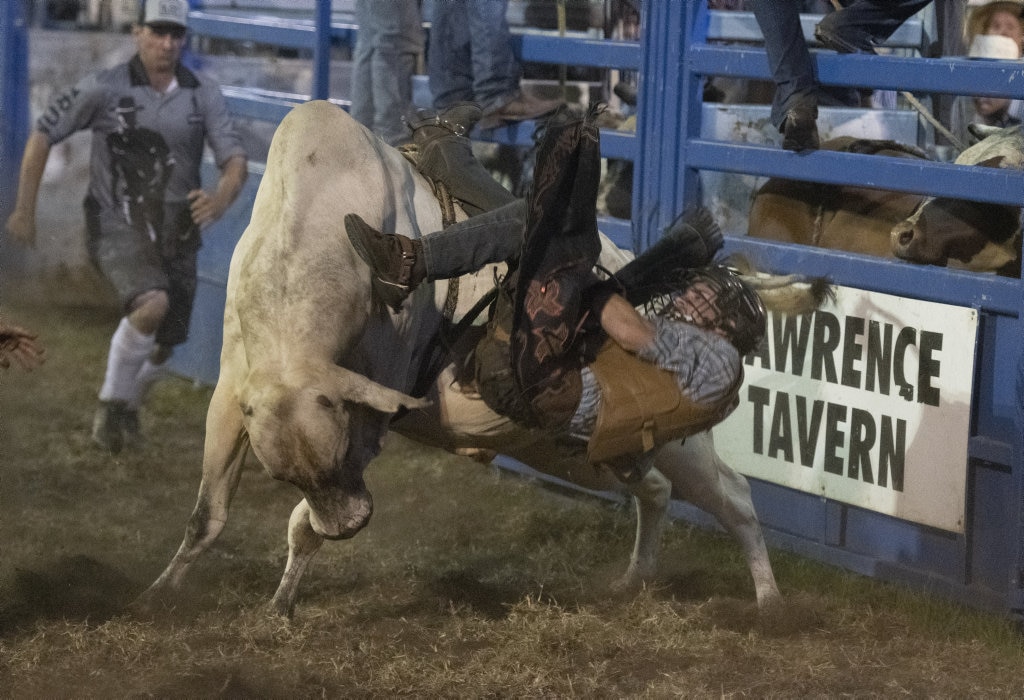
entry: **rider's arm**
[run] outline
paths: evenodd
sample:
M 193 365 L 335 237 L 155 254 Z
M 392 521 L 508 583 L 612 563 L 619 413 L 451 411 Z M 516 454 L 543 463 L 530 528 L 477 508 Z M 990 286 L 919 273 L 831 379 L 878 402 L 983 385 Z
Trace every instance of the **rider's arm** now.
M 639 357 L 675 374 L 680 390 L 695 403 L 712 404 L 733 397 L 742 376 L 742 359 L 733 345 L 722 335 L 684 322 L 661 317 L 656 320 L 655 340 L 637 353 Z
M 653 322 L 640 314 L 624 297 L 618 294 L 611 294 L 599 312 L 599 319 L 602 327 L 609 336 L 625 350 L 635 353 L 650 345 L 655 340 L 655 326 Z

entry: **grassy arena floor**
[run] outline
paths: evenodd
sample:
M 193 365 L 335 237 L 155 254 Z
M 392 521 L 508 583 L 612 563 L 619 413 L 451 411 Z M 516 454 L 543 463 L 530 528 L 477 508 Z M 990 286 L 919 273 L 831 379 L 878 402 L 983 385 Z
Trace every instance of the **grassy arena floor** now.
M 269 479 L 255 463 L 246 469 L 225 534 L 195 567 L 175 608 L 154 620 L 133 619 L 124 606 L 160 572 L 178 544 L 198 486 L 205 408 L 210 391 L 176 379 L 158 386 L 143 422 L 150 442 L 144 450 L 112 458 L 91 448 L 87 432 L 109 335 L 117 320 L 113 310 L 92 306 L 34 307 L 13 303 L 3 314 L 39 331 L 50 352 L 46 366 L 30 374 L 12 370 L 0 375 L 0 696 L 100 698 L 620 697 L 1019 697 L 1024 683 L 1022 640 L 1007 622 L 780 553 L 772 554 L 787 606 L 764 616 L 754 608 L 752 584 L 738 548 L 727 538 L 673 523 L 664 540 L 662 574 L 651 588 L 626 601 L 607 597 L 607 584 L 623 570 L 632 543 L 632 508 L 584 498 L 572 499 L 512 476 L 396 438 L 367 472 L 377 509 L 369 527 L 350 542 L 326 543 L 304 579 L 294 621 L 269 617 L 266 607 L 285 562 L 285 522 L 299 492 Z

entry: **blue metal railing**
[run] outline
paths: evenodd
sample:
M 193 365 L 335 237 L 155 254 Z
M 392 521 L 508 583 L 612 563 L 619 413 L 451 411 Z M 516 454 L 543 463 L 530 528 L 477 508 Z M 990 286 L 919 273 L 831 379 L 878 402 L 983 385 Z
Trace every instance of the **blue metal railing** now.
M 17 184 L 20 160 L 28 134 L 29 94 L 28 64 L 27 21 L 24 2 L 4 2 L 0 8 L 0 93 L 3 97 L 0 101 L 0 222 L 4 222 L 13 207 Z
M 966 602 L 1024 612 L 1024 555 L 1019 533 L 1024 532 L 1024 467 L 1021 456 L 1022 427 L 1014 422 L 1022 398 L 1014 386 L 1024 337 L 1024 283 L 1020 280 L 999 278 L 734 237 L 728 239 L 728 249 L 744 251 L 771 269 L 823 274 L 847 286 L 978 309 L 980 321 L 967 467 L 969 488 L 968 518 L 973 518 L 965 534 L 952 540 L 832 501 L 817 509 L 813 495 L 793 497 L 762 483 L 754 488 L 789 508 L 816 510 L 823 526 L 789 522 L 784 526 L 801 534 L 782 536 L 792 548 L 872 574 L 931 586 Z M 684 3 L 671 9 L 666 3 L 645 3 L 645 27 L 659 33 L 646 43 L 640 110 L 639 200 L 651 225 L 644 232 L 649 236 L 684 204 L 701 200 L 699 170 L 721 170 L 839 184 L 855 184 L 933 195 L 945 195 L 1019 206 L 1024 205 L 1024 172 L 932 163 L 912 164 L 899 158 L 822 152 L 798 154 L 758 146 L 710 141 L 700 138 L 698 83 L 707 75 L 769 79 L 765 54 L 758 48 L 709 45 L 706 32 L 711 14 L 699 3 Z M 825 84 L 954 94 L 993 95 L 1024 98 L 1024 68 L 1019 63 L 970 61 L 962 58 L 927 59 L 893 56 L 844 56 L 822 51 L 816 57 L 818 78 Z M 880 538 L 887 539 L 902 552 L 932 550 L 899 562 L 886 558 Z M 848 543 L 859 539 L 861 547 L 876 542 L 877 551 L 854 553 Z M 782 513 L 767 513 L 769 527 L 774 516 L 786 522 Z M 664 66 L 681 66 L 678 72 L 664 71 Z M 649 159 L 649 147 L 662 149 Z M 653 70 L 666 72 L 652 81 Z M 665 133 L 675 125 L 680 134 Z

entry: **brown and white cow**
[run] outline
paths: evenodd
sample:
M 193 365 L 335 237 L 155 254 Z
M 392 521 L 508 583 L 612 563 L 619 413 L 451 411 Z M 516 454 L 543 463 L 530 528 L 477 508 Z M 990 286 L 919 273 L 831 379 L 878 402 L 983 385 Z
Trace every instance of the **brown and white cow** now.
M 958 199 L 929 197 L 902 192 L 771 178 L 756 192 L 749 215 L 748 236 L 890 258 L 897 257 L 914 263 L 942 265 L 980 272 L 990 272 L 1019 277 L 1021 252 L 1019 208 Z M 997 131 L 959 155 L 957 164 L 1022 169 L 1024 156 L 1020 126 Z M 822 149 L 918 159 L 927 159 L 923 151 L 893 142 L 842 137 L 822 143 Z
M 914 262 L 959 267 L 976 271 L 993 271 L 1003 275 L 1019 277 L 1021 269 L 1021 207 L 977 202 L 946 197 L 929 197 L 924 199 L 907 218 L 894 226 L 891 232 L 891 248 L 896 257 Z M 988 130 L 985 138 L 962 152 L 956 160 L 956 164 L 1015 170 L 1024 170 L 1024 135 L 1021 125 L 1009 128 Z
M 352 537 L 370 521 L 373 501 L 363 479 L 364 468 L 379 453 L 383 436 L 391 427 L 421 441 L 450 449 L 477 448 L 496 450 L 563 479 L 599 490 L 628 490 L 636 499 L 638 518 L 634 550 L 621 585 L 633 587 L 654 574 L 659 540 L 670 498 L 686 499 L 713 515 L 740 542 L 751 570 L 758 604 L 764 606 L 780 598 L 746 480 L 716 456 L 710 432 L 662 446 L 653 468 L 640 482 L 626 488 L 607 470 L 587 464 L 583 449 L 568 449 L 564 437 L 521 427 L 490 411 L 478 397 L 458 390 L 450 364 L 421 399 L 410 396 L 423 356 L 433 348 L 447 285 L 421 285 L 398 314 L 392 314 L 373 296 L 369 270 L 355 253 L 341 227 L 344 214 L 355 213 L 379 229 L 417 236 L 442 228 L 442 214 L 430 186 L 397 151 L 383 144 L 342 110 L 324 101 L 296 106 L 275 133 L 250 222 L 235 249 L 229 269 L 220 374 L 208 411 L 202 482 L 182 544 L 163 573 L 137 602 L 143 609 L 163 593 L 178 587 L 191 564 L 222 532 L 247 453 L 252 452 L 272 477 L 296 485 L 303 498 L 292 512 L 288 530 L 289 558 L 272 606 L 280 614 L 291 615 L 302 572 L 323 541 Z M 493 268 L 460 278 L 458 317 L 493 286 Z M 632 257 L 605 241 L 601 264 L 614 270 Z M 392 425 L 392 417 L 401 407 L 411 410 Z

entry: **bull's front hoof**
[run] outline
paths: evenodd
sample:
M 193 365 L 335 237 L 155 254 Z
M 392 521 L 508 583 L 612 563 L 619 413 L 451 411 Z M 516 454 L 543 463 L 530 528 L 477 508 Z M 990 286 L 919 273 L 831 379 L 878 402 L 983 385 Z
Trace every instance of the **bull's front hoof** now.
M 274 616 L 290 621 L 294 616 L 294 601 L 287 600 L 280 596 L 275 595 L 268 607 L 270 613 Z
M 613 598 L 627 599 L 635 597 L 645 588 L 646 582 L 644 578 L 639 576 L 628 573 L 613 581 L 609 586 L 609 592 Z
M 176 606 L 175 596 L 162 589 L 151 588 L 147 589 L 132 601 L 126 608 L 126 614 L 136 619 L 147 620 L 167 615 L 174 612 Z

